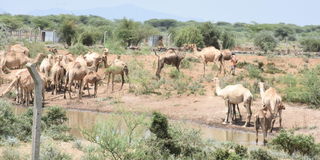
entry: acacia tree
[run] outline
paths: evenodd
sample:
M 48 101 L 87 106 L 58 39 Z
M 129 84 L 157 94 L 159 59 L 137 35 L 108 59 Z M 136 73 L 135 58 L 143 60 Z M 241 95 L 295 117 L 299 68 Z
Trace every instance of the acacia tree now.
M 274 49 L 277 45 L 278 42 L 277 41 L 275 37 L 274 37 L 272 32 L 264 31 L 266 32 L 262 32 L 258 34 L 254 40 L 254 44 L 261 49 L 266 53 L 269 51 L 275 50 Z
M 175 44 L 179 47 L 183 45 L 184 44 L 188 44 L 193 43 L 200 47 L 202 47 L 204 46 L 203 37 L 200 30 L 195 26 L 186 26 L 176 31 L 175 35 L 174 33 L 174 38 Z
M 205 46 L 213 46 L 218 49 L 220 49 L 219 39 L 221 38 L 222 33 L 220 29 L 217 26 L 210 22 L 206 22 L 200 26 L 201 33 L 203 37 L 203 39 Z
M 72 40 L 75 38 L 76 34 L 76 26 L 74 21 L 65 21 L 60 28 L 59 32 L 58 32 L 60 39 L 66 43 L 67 43 L 68 46 L 71 46 L 72 42 Z

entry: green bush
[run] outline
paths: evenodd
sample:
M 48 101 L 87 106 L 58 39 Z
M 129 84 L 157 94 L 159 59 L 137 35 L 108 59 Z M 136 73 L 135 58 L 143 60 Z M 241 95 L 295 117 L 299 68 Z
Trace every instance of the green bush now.
M 309 52 L 319 52 L 320 50 L 320 39 L 305 39 L 300 42 L 300 43 L 302 46 L 304 50 L 304 51 Z
M 303 155 L 307 155 L 311 157 L 313 157 L 318 154 L 320 154 L 320 144 L 316 144 L 314 139 L 312 136 L 308 136 L 299 134 L 300 135 L 296 135 L 292 132 L 290 132 L 283 130 L 278 134 L 278 136 L 273 139 L 272 140 L 271 144 L 277 148 L 286 152 L 291 155 L 294 153 L 298 153 Z
M 19 160 L 21 159 L 20 155 L 18 151 L 12 148 L 5 148 L 2 152 L 1 156 L 0 157 L 1 160 Z
M 235 42 L 235 38 L 233 34 L 229 32 L 224 32 L 221 38 L 222 42 L 222 45 L 223 49 L 230 49 L 234 48 L 236 43 Z
M 16 135 L 16 129 L 17 119 L 15 115 L 14 114 L 11 109 L 11 105 L 7 102 L 3 100 L 0 100 L 0 136 L 1 136 L 0 139 L 4 139 L 10 136 L 12 136 Z
M 203 37 L 200 31 L 197 27 L 193 26 L 186 26 L 188 27 L 184 27 L 180 29 L 179 29 L 174 37 L 174 41 L 176 45 L 176 46 L 180 47 L 185 44 L 195 44 L 199 47 L 203 47 L 204 46 Z
M 276 47 L 278 42 L 277 41 L 276 39 L 271 32 L 262 32 L 260 33 L 255 37 L 254 42 L 255 46 L 259 47 L 261 49 L 266 53 L 269 51 L 273 51 Z
M 68 49 L 71 53 L 78 55 L 82 55 L 86 54 L 89 50 L 87 47 L 80 43 L 78 43 L 72 46 Z
M 255 150 L 250 151 L 250 159 L 253 160 L 273 160 L 277 159 L 275 158 L 270 155 L 269 154 L 268 152 L 260 148 L 261 149 Z
M 30 57 L 34 58 L 35 57 L 40 53 L 42 53 L 46 54 L 47 52 L 45 45 L 43 42 L 34 42 L 24 41 L 24 46 L 28 48 L 29 50 Z
M 47 126 L 48 127 L 61 125 L 65 123 L 68 119 L 66 115 L 66 110 L 60 107 L 55 106 L 53 107 L 49 107 L 47 112 L 42 118 L 42 119 L 45 123 Z
M 40 159 L 43 160 L 70 160 L 72 159 L 70 155 L 63 153 L 58 149 L 51 144 L 47 145 L 41 148 L 40 153 Z
M 265 74 L 266 73 L 274 74 L 279 73 L 284 73 L 284 71 L 280 69 L 276 68 L 275 64 L 273 63 L 268 63 L 266 66 Z
M 74 21 L 70 20 L 65 20 L 59 29 L 58 33 L 60 40 L 64 42 L 69 46 L 71 46 L 73 40 L 75 40 L 76 36 L 76 23 Z
M 201 25 L 200 28 L 204 43 L 205 46 L 213 46 L 218 49 L 220 49 L 220 45 L 219 40 L 221 37 L 222 33 L 220 29 L 217 26 L 210 22 L 206 22 Z M 224 38 L 228 38 L 230 37 L 226 37 Z
M 256 66 L 251 64 L 246 67 L 246 68 L 249 74 L 249 78 L 261 80 L 263 79 L 261 75 L 261 70 Z
M 237 66 L 239 68 L 243 68 L 248 65 L 249 65 L 249 63 L 245 61 L 242 62 L 242 61 L 238 63 Z

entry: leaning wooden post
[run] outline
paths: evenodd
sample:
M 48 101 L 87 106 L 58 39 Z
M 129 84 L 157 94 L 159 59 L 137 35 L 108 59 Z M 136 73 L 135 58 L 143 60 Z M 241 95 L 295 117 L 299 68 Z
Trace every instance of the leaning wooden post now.
M 29 72 L 30 73 L 35 84 L 35 95 L 33 113 L 33 118 L 32 137 L 32 160 L 39 160 L 40 146 L 40 141 L 41 127 L 41 123 L 42 105 L 43 101 L 42 92 L 42 86 L 43 88 L 42 80 L 39 74 L 36 70 L 35 64 L 28 63 L 27 65 L 26 65 Z

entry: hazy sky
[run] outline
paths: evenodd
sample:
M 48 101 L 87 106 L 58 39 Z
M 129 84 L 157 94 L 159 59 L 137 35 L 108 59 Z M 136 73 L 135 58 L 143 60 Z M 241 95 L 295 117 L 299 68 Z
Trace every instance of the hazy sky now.
M 13 14 L 26 14 L 34 10 L 45 10 L 53 8 L 59 8 L 69 10 L 78 10 L 105 7 L 109 7 L 126 4 L 132 4 L 136 6 L 169 14 L 187 18 L 190 17 L 200 19 L 213 21 L 242 22 L 250 22 L 254 21 L 260 23 L 277 23 L 281 22 L 288 23 L 292 23 L 300 25 L 316 24 L 320 25 L 320 0 L 156 0 L 158 1 L 152 0 L 0 0 L 0 9 Z

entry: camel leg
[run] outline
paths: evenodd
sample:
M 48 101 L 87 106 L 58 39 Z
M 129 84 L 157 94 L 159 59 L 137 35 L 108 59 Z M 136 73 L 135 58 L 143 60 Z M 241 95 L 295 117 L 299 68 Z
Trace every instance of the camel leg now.
M 122 83 L 121 87 L 119 91 L 122 90 L 125 80 L 124 79 L 124 73 L 121 73 Z
M 90 83 L 87 83 L 83 85 L 87 87 L 88 94 L 90 97 L 89 84 Z
M 225 104 L 227 108 L 226 116 L 224 122 L 224 124 L 227 124 L 228 122 L 230 111 L 230 109 L 229 100 L 225 100 Z
M 245 125 L 244 123 L 244 127 L 249 127 L 250 123 L 251 115 L 252 115 L 251 106 L 250 102 L 246 102 L 249 103 L 244 105 L 247 111 L 247 115 Z
M 258 138 L 259 124 L 259 120 L 256 116 L 254 127 L 255 125 L 256 137 L 256 144 L 258 144 Z
M 232 120 L 235 121 L 236 119 L 236 104 L 231 104 L 232 106 Z
M 116 75 L 112 74 L 112 93 L 114 90 L 114 76 Z
M 109 87 L 110 77 L 112 75 L 108 74 L 108 75 L 107 88 L 107 92 Z
M 279 125 L 281 129 L 282 127 L 282 110 L 279 110 Z
M 237 109 L 239 114 L 240 120 L 242 120 L 242 117 L 240 111 L 238 103 L 237 105 Z
M 203 69 L 203 75 L 205 78 L 205 74 L 206 62 L 202 63 L 204 64 Z
M 267 141 L 267 132 L 266 123 L 263 123 L 262 127 L 263 129 L 263 145 L 266 145 Z
M 97 81 L 95 81 L 94 84 L 94 97 L 96 97 L 97 93 L 97 84 L 98 86 Z
M 79 83 L 79 98 L 81 101 L 82 97 L 82 92 L 83 80 L 80 80 Z

